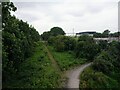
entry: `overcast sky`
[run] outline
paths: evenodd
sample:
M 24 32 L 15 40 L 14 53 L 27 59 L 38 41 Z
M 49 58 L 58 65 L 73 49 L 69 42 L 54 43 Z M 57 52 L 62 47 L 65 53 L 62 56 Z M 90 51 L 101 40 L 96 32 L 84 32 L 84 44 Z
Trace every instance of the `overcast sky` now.
M 39 3 L 38 0 L 31 0 L 32 2 L 29 1 L 29 0 L 26 2 L 15 2 L 18 0 L 12 0 L 10 1 L 14 1 L 15 6 L 17 7 L 17 11 L 13 14 L 18 18 L 28 22 L 29 24 L 33 25 L 40 34 L 44 32 L 45 31 L 49 31 L 52 27 L 56 27 L 56 26 L 60 27 L 67 33 L 72 33 L 74 28 L 74 32 L 76 33 L 84 31 L 93 31 L 102 32 L 107 29 L 108 29 L 112 32 L 116 32 L 118 29 L 118 1 L 120 0 L 39 0 Z

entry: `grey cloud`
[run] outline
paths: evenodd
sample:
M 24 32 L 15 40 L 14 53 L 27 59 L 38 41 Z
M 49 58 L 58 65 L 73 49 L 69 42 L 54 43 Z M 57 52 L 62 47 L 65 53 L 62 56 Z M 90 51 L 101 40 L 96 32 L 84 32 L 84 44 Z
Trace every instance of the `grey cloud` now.
M 114 22 L 110 21 L 108 22 L 106 21 L 104 24 L 104 20 L 108 20 L 109 19 L 106 19 L 108 14 L 104 14 L 103 10 L 104 11 L 108 12 L 112 6 L 115 10 L 118 8 L 114 7 L 115 5 L 116 7 L 117 3 L 111 2 L 110 3 L 108 2 L 96 3 L 92 2 L 76 3 L 72 4 L 74 3 L 60 2 L 15 2 L 16 7 L 17 5 L 18 10 L 16 14 L 14 14 L 24 20 L 28 21 L 29 22 L 34 24 L 32 25 L 36 25 L 36 28 L 41 31 L 46 30 L 44 29 L 49 30 L 51 26 L 52 29 L 52 26 L 57 25 L 64 27 L 67 30 L 65 31 L 69 31 L 69 29 L 75 27 L 79 32 L 82 29 L 89 29 L 102 30 L 104 28 L 110 27 L 110 29 L 113 29 L 112 26 L 110 26 L 113 23 L 115 23 L 115 20 Z M 114 19 L 115 15 L 112 9 L 111 13 L 113 13 Z M 106 16 L 106 18 L 102 18 L 101 15 Z M 100 26 L 94 25 L 98 23 L 102 26 Z M 98 19 L 94 21 L 93 18 Z M 111 23 L 110 25 L 107 24 L 107 23 Z M 88 14 L 89 12 L 90 14 L 90 15 Z M 112 18 L 111 16 L 110 20 Z M 113 24 L 114 26 L 116 25 L 114 24 Z M 41 24 L 42 26 L 39 25 Z M 89 0 L 85 0 L 87 1 Z
M 14 3 L 17 7 L 18 8 L 23 9 L 27 9 L 28 7 L 28 9 L 36 7 L 37 3 L 38 2 L 14 2 Z
M 14 2 L 14 4 L 18 7 L 16 8 L 25 9 L 34 9 L 38 7 L 40 7 L 37 9 L 41 8 L 39 9 L 49 8 L 53 5 L 61 4 L 58 2 Z
M 79 11 L 80 12 L 76 12 L 72 13 L 73 12 L 69 13 L 69 14 L 75 17 L 81 17 L 82 18 L 85 14 L 86 13 L 82 13 Z
M 16 16 L 21 19 L 25 19 L 23 20 L 28 21 L 29 19 L 29 22 L 33 22 L 39 19 L 39 18 L 31 14 L 23 13 L 19 14 Z
M 87 4 L 86 8 L 87 6 L 87 11 L 91 13 L 97 13 L 102 12 L 102 11 L 111 7 L 112 7 L 118 3 L 116 2 L 100 2 L 96 3 L 87 3 Z

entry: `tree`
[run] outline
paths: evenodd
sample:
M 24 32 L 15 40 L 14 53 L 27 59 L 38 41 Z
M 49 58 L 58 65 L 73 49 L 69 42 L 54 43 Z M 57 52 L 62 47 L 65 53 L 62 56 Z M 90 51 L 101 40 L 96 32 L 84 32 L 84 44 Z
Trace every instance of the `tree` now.
M 50 45 L 54 45 L 54 43 L 56 39 L 56 37 L 52 36 L 48 39 L 48 44 Z
M 102 72 L 107 74 L 111 74 L 111 72 L 117 72 L 118 73 L 119 72 L 120 64 L 120 55 L 119 57 L 120 49 L 120 43 L 118 42 L 113 42 L 109 44 L 109 48 L 105 51 L 103 50 L 95 59 L 93 63 L 93 68 L 94 70 Z
M 49 30 L 51 31 L 43 32 L 43 34 L 41 34 L 41 38 L 46 41 L 48 41 L 49 38 L 55 36 L 61 35 L 65 35 L 65 33 L 62 28 L 58 27 L 54 27 Z
M 120 32 L 116 32 L 114 33 L 110 33 L 110 36 L 113 37 L 119 37 L 120 36 Z
M 103 50 L 107 50 L 108 48 L 108 42 L 103 40 L 101 40 L 98 42 L 99 48 L 100 46 L 101 52 Z
M 4 27 L 6 23 L 5 23 L 9 18 L 11 14 L 10 15 L 10 11 L 16 11 L 17 9 L 12 2 L 2 2 L 2 24 L 3 22 L 2 26 Z
M 64 35 L 65 35 L 65 33 L 62 28 L 58 27 L 54 27 L 52 28 L 51 28 L 50 32 L 51 36 Z
M 13 67 L 13 63 L 10 59 L 9 61 L 9 57 L 11 50 L 12 47 L 11 46 L 12 42 L 13 44 L 15 40 L 14 39 L 14 34 L 12 33 L 8 33 L 11 31 L 10 27 L 14 26 L 10 24 L 14 24 L 12 22 L 14 18 L 12 20 L 11 14 L 10 16 L 10 11 L 16 11 L 16 7 L 14 6 L 12 2 L 2 2 L 2 26 L 4 30 L 3 32 L 2 30 L 2 35 L 3 35 L 2 39 L 3 37 L 2 41 L 3 39 L 2 44 L 2 64 L 3 62 L 2 66 L 3 80 L 6 81 L 9 79 L 11 75 L 10 76 L 11 71 L 13 73 L 15 71 Z
M 107 34 L 107 36 L 110 32 L 108 29 L 104 31 L 103 34 Z
M 93 37 L 87 35 L 83 35 L 78 38 L 78 42 L 81 41 L 89 42 L 93 43 L 94 42 Z
M 49 31 L 47 32 L 43 32 L 43 34 L 41 36 L 42 39 L 46 41 L 50 38 L 50 32 Z
M 80 36 L 77 43 L 75 50 L 76 57 L 80 58 L 84 58 L 88 60 L 93 60 L 94 58 L 100 50 L 99 49 L 98 45 L 95 43 L 92 37 L 85 35 L 81 36 Z
M 63 41 L 61 40 L 63 40 L 63 36 L 57 36 L 54 41 L 54 46 L 57 52 L 58 51 L 64 51 L 65 45 Z
M 110 31 L 108 30 L 106 30 L 102 33 L 103 37 L 109 37 L 109 35 Z
M 54 47 L 54 49 L 55 47 L 57 51 L 65 51 L 74 50 L 74 49 L 76 45 L 76 40 L 74 38 L 66 36 L 60 35 L 59 35 L 55 37 L 53 36 L 48 39 L 48 43 L 49 45 L 53 45 Z
M 68 36 L 64 36 L 63 40 L 65 44 L 65 48 L 66 52 L 68 50 L 74 50 L 76 45 L 76 40 L 73 38 Z
M 34 27 L 30 26 L 27 22 L 23 22 L 23 21 L 18 19 L 14 16 L 13 16 L 9 13 L 12 11 L 18 10 L 17 9 L 12 2 L 3 2 L 2 5 L 2 17 L 3 15 L 2 24 L 3 29 L 2 33 L 3 37 L 2 38 L 2 52 L 3 50 L 2 54 L 3 58 L 2 56 L 2 64 L 3 62 L 2 66 L 3 80 L 5 82 L 7 82 L 14 74 L 15 76 L 18 71 L 18 69 L 21 63 L 25 60 L 30 56 L 34 49 L 34 42 L 40 41 L 39 40 L 39 34 Z
M 95 58 L 93 66 L 94 70 L 98 71 L 102 71 L 104 73 L 110 74 L 110 73 L 114 67 L 111 61 L 110 62 L 111 58 L 111 57 L 109 53 L 105 51 L 102 51 L 100 55 L 99 56 Z
M 96 33 L 92 36 L 95 38 L 102 38 L 102 34 L 100 33 Z

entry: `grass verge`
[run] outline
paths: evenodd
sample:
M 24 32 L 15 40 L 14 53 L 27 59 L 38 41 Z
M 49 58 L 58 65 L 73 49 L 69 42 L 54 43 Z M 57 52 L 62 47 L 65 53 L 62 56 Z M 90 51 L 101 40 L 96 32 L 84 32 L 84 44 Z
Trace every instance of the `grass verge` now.
M 53 67 L 51 62 L 48 57 L 47 52 L 44 48 L 44 44 L 42 42 L 38 42 L 36 47 L 35 50 L 34 54 L 29 58 L 23 62 L 20 66 L 19 70 L 16 76 L 11 81 L 7 81 L 9 82 L 4 86 L 7 88 L 58 88 L 60 84 L 60 72 L 59 72 Z
M 60 52 L 55 51 L 55 49 L 51 46 L 47 46 L 51 52 L 54 57 L 54 58 L 58 64 L 62 72 L 63 71 L 67 70 L 78 65 L 80 65 L 86 62 L 86 59 L 79 59 L 74 57 L 76 56 L 74 56 L 72 51 L 68 51 Z

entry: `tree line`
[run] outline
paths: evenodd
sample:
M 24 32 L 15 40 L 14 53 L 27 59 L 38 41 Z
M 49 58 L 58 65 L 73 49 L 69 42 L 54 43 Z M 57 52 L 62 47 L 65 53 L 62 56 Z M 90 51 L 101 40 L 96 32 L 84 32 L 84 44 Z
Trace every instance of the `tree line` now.
M 106 44 L 108 42 L 104 41 L 101 41 L 97 43 L 94 40 L 92 36 L 84 35 L 78 37 L 78 39 L 74 38 L 76 37 L 65 36 L 65 34 L 60 32 L 64 32 L 62 28 L 58 27 L 55 27 L 50 30 L 52 31 L 45 32 L 41 35 L 42 39 L 43 40 L 47 41 L 49 45 L 53 46 L 54 47 L 56 51 L 60 52 L 69 51 L 73 51 L 76 58 L 84 58 L 91 61 L 92 60 L 93 60 L 96 55 L 100 52 L 101 52 L 101 50 L 107 47 Z M 60 28 L 60 31 L 59 31 L 56 29 Z M 47 38 L 43 38 L 46 37 L 46 36 L 50 37 L 46 39 Z M 54 34 L 49 34 L 52 32 Z M 56 33 L 57 31 L 57 35 Z M 55 30 L 52 30 L 53 29 Z
M 2 28 L 3 26 L 2 35 L 2 64 L 3 62 L 2 67 L 3 80 L 4 82 L 9 80 L 9 78 L 13 77 L 11 76 L 18 72 L 18 68 L 23 61 L 27 59 L 26 58 L 30 57 L 30 56 L 33 52 L 34 50 L 35 42 L 39 41 L 40 36 L 39 34 L 34 27 L 30 25 L 26 22 L 23 22 L 25 21 L 19 19 L 14 16 L 11 15 L 11 11 L 16 11 L 17 9 L 12 2 L 2 2 Z
M 119 37 L 120 36 L 120 32 L 109 33 L 111 32 L 108 30 L 106 30 L 101 33 L 96 33 L 92 36 L 96 38 L 101 38 L 114 37 Z

